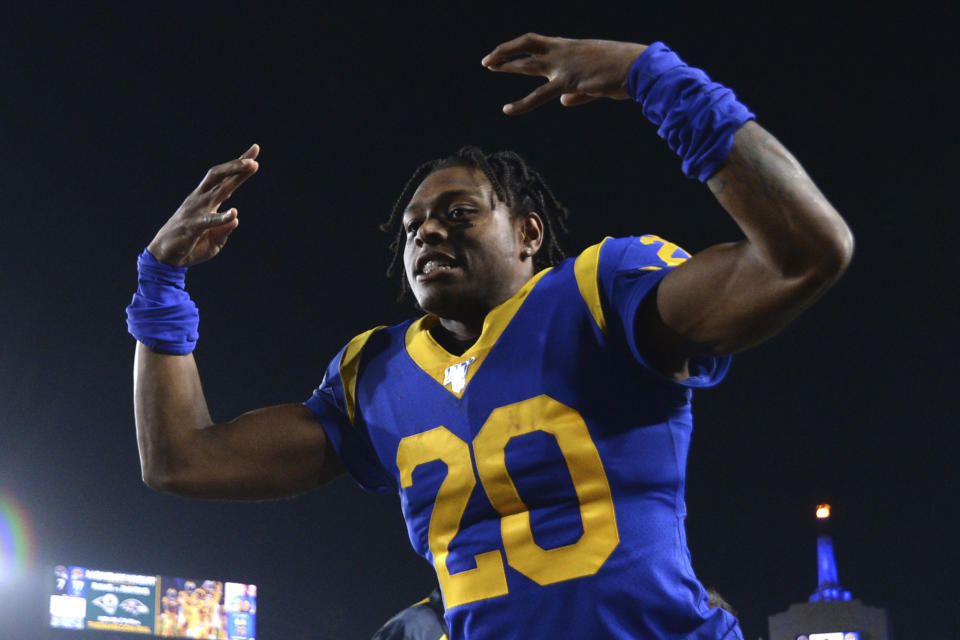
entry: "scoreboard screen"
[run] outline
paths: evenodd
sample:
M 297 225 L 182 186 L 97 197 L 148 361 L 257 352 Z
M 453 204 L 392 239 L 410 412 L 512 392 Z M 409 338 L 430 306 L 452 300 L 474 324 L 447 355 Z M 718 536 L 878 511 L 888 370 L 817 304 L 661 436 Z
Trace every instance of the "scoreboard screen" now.
M 53 579 L 49 601 L 50 626 L 54 628 L 107 631 L 175 638 L 207 638 L 219 640 L 256 640 L 257 589 L 255 585 L 217 580 L 135 574 L 77 566 L 58 565 L 53 571 Z

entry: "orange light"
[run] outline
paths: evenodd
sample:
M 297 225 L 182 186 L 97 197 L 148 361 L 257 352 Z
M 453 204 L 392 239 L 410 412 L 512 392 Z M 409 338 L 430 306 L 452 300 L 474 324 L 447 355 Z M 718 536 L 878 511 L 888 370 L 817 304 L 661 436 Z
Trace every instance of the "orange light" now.
M 824 503 L 817 506 L 816 513 L 816 517 L 819 519 L 826 519 L 830 518 L 831 508 L 829 504 Z

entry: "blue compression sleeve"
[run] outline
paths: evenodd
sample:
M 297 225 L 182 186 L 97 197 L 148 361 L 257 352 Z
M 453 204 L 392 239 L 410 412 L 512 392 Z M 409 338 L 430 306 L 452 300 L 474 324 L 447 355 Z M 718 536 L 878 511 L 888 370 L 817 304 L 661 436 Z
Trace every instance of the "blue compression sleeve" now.
M 174 267 L 158 261 L 145 249 L 138 259 L 138 287 L 130 305 L 126 308 L 128 331 L 139 341 L 157 352 L 174 355 L 183 355 L 193 352 L 198 338 L 199 313 L 197 307 L 185 290 L 186 267 Z
M 689 66 L 662 42 L 654 42 L 640 55 L 630 68 L 627 79 L 627 90 L 643 108 L 643 114 L 658 127 L 658 134 L 682 160 L 682 169 L 687 176 L 705 182 L 718 170 L 732 148 L 735 133 L 744 123 L 755 118 L 755 114 L 737 100 L 732 90 L 712 81 L 702 70 Z

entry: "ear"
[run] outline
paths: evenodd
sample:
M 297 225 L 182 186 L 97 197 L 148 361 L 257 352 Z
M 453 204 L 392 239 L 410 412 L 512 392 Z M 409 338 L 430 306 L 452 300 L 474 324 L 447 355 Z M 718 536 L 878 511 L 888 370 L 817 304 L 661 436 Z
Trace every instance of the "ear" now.
M 544 225 L 542 220 L 538 213 L 534 212 L 529 212 L 522 217 L 519 222 L 520 244 L 521 258 L 532 258 L 539 250 L 544 240 Z

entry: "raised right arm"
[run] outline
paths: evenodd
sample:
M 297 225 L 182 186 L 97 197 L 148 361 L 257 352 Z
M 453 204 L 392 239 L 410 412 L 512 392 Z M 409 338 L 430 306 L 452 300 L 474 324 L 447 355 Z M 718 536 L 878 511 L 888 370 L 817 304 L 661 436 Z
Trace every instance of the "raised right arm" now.
M 194 356 L 160 353 L 138 341 L 134 365 L 134 397 L 137 437 L 144 483 L 154 489 L 192 497 L 234 499 L 262 499 L 288 496 L 310 490 L 343 472 L 320 424 L 309 409 L 299 404 L 281 405 L 249 412 L 227 423 L 214 423 L 209 413 Z M 149 244 L 148 251 L 158 262 L 174 267 L 191 266 L 217 255 L 238 223 L 236 208 L 218 213 L 219 207 L 238 186 L 258 170 L 256 144 L 239 158 L 213 168 Z
M 134 393 L 137 439 L 144 482 L 153 489 L 191 497 L 231 499 L 264 499 L 290 496 L 310 490 L 337 476 L 342 470 L 320 424 L 310 410 L 301 404 L 280 405 L 248 412 L 226 423 L 214 423 L 207 408 L 196 363 L 192 354 L 172 355 L 158 353 L 138 342 L 134 365 Z
M 229 422 L 216 424 L 210 417 L 193 354 L 177 356 L 158 353 L 137 342 L 133 379 L 133 393 L 137 427 L 137 436 L 143 480 L 150 488 L 190 497 L 253 500 L 290 496 L 312 489 L 337 476 L 342 468 L 319 423 L 311 411 L 301 404 L 285 404 L 249 412 Z

